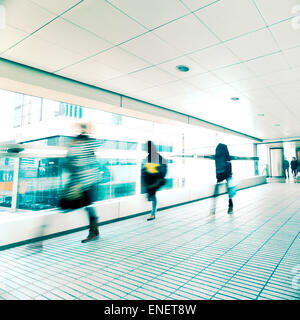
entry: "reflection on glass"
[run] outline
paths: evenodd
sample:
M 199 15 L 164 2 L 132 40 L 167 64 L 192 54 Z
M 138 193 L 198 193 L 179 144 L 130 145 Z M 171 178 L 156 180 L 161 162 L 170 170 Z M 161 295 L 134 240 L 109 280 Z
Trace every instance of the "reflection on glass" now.
M 141 160 L 138 154 L 146 150 L 145 142 L 150 138 L 156 143 L 157 149 L 168 161 L 168 172 L 166 178 L 167 182 L 162 189 L 189 188 L 207 184 L 214 184 L 216 180 L 214 161 L 206 159 L 176 158 L 171 158 L 170 155 L 179 154 L 190 154 L 195 155 L 214 154 L 216 146 L 219 142 L 227 144 L 231 155 L 249 157 L 254 155 L 253 141 L 248 139 L 196 126 L 178 126 L 139 119 L 123 115 L 116 114 L 58 101 L 0 90 L 0 102 L 6 106 L 2 121 L 6 126 L 1 137 L 5 141 L 14 141 L 17 131 L 20 144 L 29 141 L 34 146 L 46 147 L 51 146 L 67 146 L 73 133 L 69 127 L 71 123 L 78 120 L 91 121 L 95 124 L 95 138 L 99 140 L 100 146 L 97 152 L 99 164 L 103 175 L 99 179 L 97 201 L 99 201 L 140 194 L 140 182 Z M 56 207 L 62 187 L 69 177 L 63 168 L 64 158 L 46 158 L 22 157 L 20 161 L 18 182 L 17 209 L 39 210 Z M 0 206 L 11 206 L 13 185 L 14 160 L 1 157 L 0 166 Z M 256 174 L 254 168 L 254 161 L 232 160 L 234 176 L 237 180 L 252 177 Z M 259 166 L 259 174 L 263 174 L 268 163 L 267 148 L 258 146 Z M 58 123 L 62 126 L 57 129 Z M 35 128 L 44 129 L 39 131 Z
M 18 197 L 18 209 L 37 210 L 42 210 L 56 207 L 62 184 L 61 159 L 53 158 L 42 159 L 40 158 L 20 158 L 19 176 Z
M 0 161 L 0 206 L 7 207 L 11 207 L 12 197 L 13 184 L 14 166 L 14 159 L 10 158 L 2 158 L 1 156 Z

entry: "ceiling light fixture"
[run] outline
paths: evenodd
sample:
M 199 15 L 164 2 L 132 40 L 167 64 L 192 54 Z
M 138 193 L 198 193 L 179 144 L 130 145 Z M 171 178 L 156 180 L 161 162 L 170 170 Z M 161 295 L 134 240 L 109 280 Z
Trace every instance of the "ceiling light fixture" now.
M 279 124 L 275 124 L 273 125 L 279 127 L 281 125 Z
M 263 117 L 265 115 L 263 113 L 260 113 L 256 115 L 259 116 Z
M 188 72 L 189 71 L 189 67 L 188 67 L 184 65 L 179 65 L 175 67 L 177 68 L 176 69 L 181 72 Z
M 233 101 L 238 101 L 240 99 L 237 97 L 231 97 L 230 99 Z

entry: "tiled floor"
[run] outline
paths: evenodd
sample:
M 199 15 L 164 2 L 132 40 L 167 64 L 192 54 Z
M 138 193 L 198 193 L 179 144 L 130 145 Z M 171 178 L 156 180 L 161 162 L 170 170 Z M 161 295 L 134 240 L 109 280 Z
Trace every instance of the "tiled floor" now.
M 226 213 L 227 195 L 218 198 L 216 215 L 209 214 L 211 200 L 209 199 L 158 212 L 156 221 L 147 222 L 145 216 L 101 226 L 101 238 L 93 243 L 81 244 L 80 240 L 86 236 L 87 230 L 43 241 L 43 249 L 27 245 L 5 250 L 0 252 L 0 299 L 48 299 L 52 300 L 71 299 L 160 299 L 210 299 L 214 300 L 249 299 L 278 299 L 299 300 L 300 293 L 300 184 L 280 184 L 274 183 L 239 191 L 234 200 L 234 212 L 231 216 Z

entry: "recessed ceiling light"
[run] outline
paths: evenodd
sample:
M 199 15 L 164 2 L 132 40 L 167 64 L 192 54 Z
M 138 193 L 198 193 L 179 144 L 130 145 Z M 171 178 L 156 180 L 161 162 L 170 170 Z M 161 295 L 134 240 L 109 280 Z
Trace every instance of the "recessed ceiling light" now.
M 265 115 L 263 113 L 260 113 L 256 115 L 259 116 L 263 117 Z
M 278 126 L 279 128 L 280 124 L 274 124 L 274 126 Z
M 240 99 L 237 97 L 231 97 L 230 99 L 233 101 L 238 101 Z
M 177 68 L 176 69 L 181 72 L 188 72 L 189 71 L 189 67 L 188 67 L 184 65 L 179 65 L 175 67 Z

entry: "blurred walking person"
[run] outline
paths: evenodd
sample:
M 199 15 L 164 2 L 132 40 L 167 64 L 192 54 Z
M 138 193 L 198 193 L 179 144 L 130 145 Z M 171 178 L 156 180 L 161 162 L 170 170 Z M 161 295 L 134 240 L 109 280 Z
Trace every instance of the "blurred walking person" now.
M 142 167 L 141 180 L 142 178 L 142 193 L 146 192 L 148 201 L 152 201 L 152 208 L 150 217 L 146 220 L 150 221 L 156 219 L 157 205 L 157 200 L 156 193 L 166 182 L 165 178 L 167 171 L 167 166 L 166 161 L 157 151 L 153 142 L 151 141 L 147 141 L 147 149 L 148 155 Z
M 289 178 L 289 162 L 285 157 L 283 163 L 283 168 L 285 180 L 288 176 L 288 180 Z
M 98 219 L 95 209 L 91 205 L 96 199 L 97 191 L 97 187 L 100 177 L 100 168 L 97 162 L 95 154 L 95 148 L 99 146 L 96 140 L 89 137 L 87 133 L 87 124 L 80 124 L 80 134 L 74 138 L 68 151 L 66 159 L 66 167 L 70 173 L 70 180 L 67 186 L 64 190 L 60 202 L 60 207 L 63 209 L 72 210 L 84 207 L 88 215 L 89 223 L 89 232 L 87 238 L 80 242 L 85 243 L 99 238 Z
M 211 213 L 215 214 L 216 206 L 216 198 L 219 192 L 220 183 L 226 180 L 226 185 L 229 199 L 228 208 L 228 213 L 232 213 L 233 209 L 233 202 L 232 198 L 233 198 L 236 192 L 236 187 L 233 182 L 232 175 L 232 171 L 231 158 L 228 149 L 227 145 L 220 143 L 216 146 L 215 157 L 215 162 L 216 174 L 217 182 L 214 189 L 214 193 L 212 203 Z
M 293 160 L 291 162 L 291 169 L 293 177 L 296 178 L 298 174 L 298 162 L 296 158 L 297 157 L 293 157 Z

